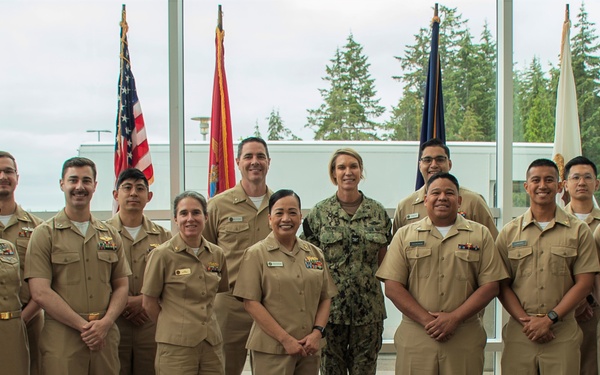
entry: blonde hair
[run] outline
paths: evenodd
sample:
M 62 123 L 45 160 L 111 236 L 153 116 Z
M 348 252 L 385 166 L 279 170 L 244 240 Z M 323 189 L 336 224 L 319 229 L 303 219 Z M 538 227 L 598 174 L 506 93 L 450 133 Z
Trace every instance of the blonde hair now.
M 337 182 L 335 176 L 335 165 L 337 157 L 341 155 L 347 155 L 355 158 L 358 162 L 361 173 L 360 178 L 361 180 L 365 178 L 364 175 L 364 167 L 362 158 L 358 152 L 351 148 L 342 148 L 335 151 L 331 157 L 329 163 L 329 173 L 330 179 L 333 184 L 337 186 Z

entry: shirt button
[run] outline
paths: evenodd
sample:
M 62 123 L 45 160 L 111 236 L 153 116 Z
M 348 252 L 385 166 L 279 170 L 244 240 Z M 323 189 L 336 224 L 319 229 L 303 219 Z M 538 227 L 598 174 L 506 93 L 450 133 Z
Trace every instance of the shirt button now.
M 545 286 L 540 286 L 540 290 L 541 288 L 543 291 L 544 287 Z
M 540 268 L 540 272 L 543 272 L 544 269 L 542 268 Z
M 441 292 L 440 295 L 443 296 L 444 296 L 444 292 Z
M 86 279 L 91 280 L 91 277 L 87 276 L 89 277 Z
M 302 295 L 303 293 L 303 291 L 300 291 L 299 294 Z
M 445 260 L 445 256 L 444 258 L 442 255 L 441 260 Z
M 92 299 L 93 297 L 93 295 L 90 295 L 89 298 Z
M 439 276 L 442 278 L 444 278 L 446 276 L 442 274 L 442 275 Z
M 204 296 L 204 295 L 207 293 L 203 292 L 200 294 Z

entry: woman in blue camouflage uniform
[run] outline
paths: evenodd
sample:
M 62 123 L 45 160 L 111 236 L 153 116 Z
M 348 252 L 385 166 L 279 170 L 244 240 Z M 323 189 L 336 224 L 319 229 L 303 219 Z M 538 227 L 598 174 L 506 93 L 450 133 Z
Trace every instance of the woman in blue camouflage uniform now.
M 304 220 L 302 238 L 321 248 L 329 265 L 330 273 L 340 293 L 331 300 L 331 310 L 327 327 L 327 344 L 322 352 L 321 375 L 368 375 L 376 373 L 377 356 L 382 344 L 383 322 L 386 316 L 383 295 L 380 283 L 375 276 L 378 267 L 384 257 L 387 247 L 391 240 L 391 221 L 384 208 L 380 203 L 365 196 L 358 188 L 360 180 L 364 178 L 362 157 L 354 150 L 347 147 L 336 151 L 330 159 L 329 168 L 330 179 L 337 188 L 336 194 L 316 204 Z

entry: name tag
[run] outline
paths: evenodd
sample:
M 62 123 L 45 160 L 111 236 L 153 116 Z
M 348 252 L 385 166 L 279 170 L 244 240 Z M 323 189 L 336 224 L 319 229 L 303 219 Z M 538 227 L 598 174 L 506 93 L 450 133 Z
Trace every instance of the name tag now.
M 526 246 L 527 245 L 527 241 L 525 240 L 521 240 L 523 241 L 517 241 L 512 243 L 511 245 L 513 248 L 518 247 Z
M 406 215 L 406 219 L 409 220 L 419 218 L 419 213 L 414 213 Z
M 409 246 L 413 247 L 418 246 L 423 246 L 425 245 L 425 241 L 413 241 L 409 243 Z
M 241 222 L 243 221 L 243 217 L 241 216 L 238 216 L 234 217 L 230 217 L 228 218 L 229 222 Z
M 175 271 L 175 275 L 187 275 L 191 274 L 191 269 L 189 268 L 185 268 L 183 269 L 179 269 Z
M 279 261 L 268 261 L 267 264 L 268 267 L 283 267 L 283 262 Z

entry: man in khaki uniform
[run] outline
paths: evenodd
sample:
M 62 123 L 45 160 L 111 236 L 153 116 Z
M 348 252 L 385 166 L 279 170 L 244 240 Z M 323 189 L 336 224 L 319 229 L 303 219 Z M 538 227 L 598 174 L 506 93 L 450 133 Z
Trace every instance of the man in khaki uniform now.
M 119 371 L 118 346 L 119 338 L 118 328 L 114 323 L 125 307 L 127 300 L 128 282 L 127 278 L 131 273 L 124 257 L 120 236 L 115 229 L 100 222 L 91 215 L 90 202 L 97 184 L 95 164 L 87 158 L 75 157 L 64 162 L 60 186 L 65 195 L 66 207 L 54 217 L 34 230 L 28 247 L 25 271 L 25 278 L 29 283 L 32 297 L 45 311 L 45 321 L 40 340 L 40 347 L 43 371 L 47 375 L 116 375 Z
M 230 292 L 218 294 L 215 301 L 215 310 L 223 336 L 223 350 L 226 366 L 226 375 L 241 375 L 248 354 L 245 347 L 253 320 L 245 310 L 243 304 L 232 295 L 243 254 L 246 249 L 266 237 L 271 231 L 268 225 L 268 202 L 272 192 L 266 185 L 266 177 L 270 163 L 267 145 L 263 138 L 251 137 L 239 142 L 236 162 L 242 176 L 241 181 L 234 187 L 210 199 L 208 203 L 208 219 L 203 235 L 210 242 L 216 244 L 224 250 L 228 267 Z
M 0 238 L 13 243 L 18 252 L 20 263 L 21 288 L 19 295 L 22 306 L 21 318 L 26 322 L 30 354 L 30 375 L 37 375 L 41 372 L 40 365 L 38 343 L 43 324 L 43 317 L 37 304 L 31 300 L 28 286 L 24 279 L 24 269 L 27 246 L 34 228 L 43 221 L 39 218 L 25 211 L 16 203 L 14 193 L 18 184 L 19 176 L 16 162 L 12 154 L 0 150 Z
M 564 173 L 565 178 L 564 188 L 570 197 L 570 203 L 565 206 L 565 211 L 576 216 L 587 223 L 593 233 L 600 223 L 600 210 L 594 206 L 593 194 L 598 188 L 600 182 L 597 178 L 597 169 L 595 164 L 587 158 L 582 156 L 577 156 L 569 161 L 565 166 Z M 575 316 L 583 333 L 583 341 L 581 347 L 581 375 L 598 375 L 597 344 L 597 327 L 600 315 L 600 307 L 591 294 L 581 302 L 575 311 Z
M 501 282 L 499 299 L 511 317 L 503 329 L 504 349 L 502 357 L 502 369 L 504 374 L 578 374 L 580 367 L 580 345 L 583 337 L 574 316 L 575 307 L 591 292 L 595 274 L 600 271 L 598 257 L 590 229 L 585 223 L 566 213 L 557 205 L 555 199 L 560 184 L 558 169 L 552 160 L 538 158 L 529 165 L 524 186 L 531 200 L 530 209 L 506 225 L 501 231 L 496 242 L 498 250 L 508 270 L 510 278 Z
M 125 309 L 116 322 L 120 332 L 119 354 L 121 375 L 149 375 L 154 374 L 154 361 L 156 353 L 155 331 L 156 327 L 142 306 L 142 297 L 141 290 L 147 258 L 152 250 L 171 238 L 171 233 L 153 222 L 145 216 L 143 211 L 146 205 L 152 198 L 153 193 L 149 189 L 148 180 L 140 170 L 131 168 L 121 172 L 117 179 L 116 188 L 113 192 L 113 196 L 119 205 L 119 212 L 106 222 L 117 229 L 122 239 L 125 256 L 129 263 L 133 274 L 129 276 L 129 293 Z
M 15 245 L 6 240 L 0 239 L 0 281 L 2 298 L 0 298 L 0 344 L 3 348 L 0 351 L 0 362 L 2 365 L 2 373 L 13 375 L 29 375 L 30 362 L 28 346 L 26 334 L 25 324 L 21 317 L 21 303 L 19 299 L 19 294 L 21 282 L 18 252 L 15 249 Z
M 385 294 L 403 314 L 403 319 L 395 334 L 394 342 L 397 349 L 396 374 L 421 374 L 426 375 L 449 374 L 481 374 L 483 370 L 486 336 L 480 313 L 499 292 L 499 280 L 509 277 L 495 248 L 494 240 L 486 227 L 478 223 L 464 219 L 457 211 L 461 200 L 458 181 L 450 174 L 442 172 L 431 177 L 426 184 L 427 192 L 425 199 L 427 217 L 401 228 L 395 235 L 376 276 L 385 282 Z
M 452 167 L 452 162 L 450 159 L 450 150 L 445 144 L 438 139 L 434 138 L 424 143 L 420 149 L 419 168 L 426 185 L 429 178 L 434 174 L 440 172 L 449 172 Z M 493 238 L 497 237 L 498 231 L 490 210 L 484 199 L 481 195 L 461 187 L 459 193 L 462 198 L 462 202 L 459 207 L 458 212 L 465 218 L 482 224 L 488 228 Z M 424 186 L 399 202 L 393 221 L 392 233 L 395 233 L 399 228 L 423 219 L 427 214 L 427 210 L 424 203 L 425 197 L 425 186 Z

